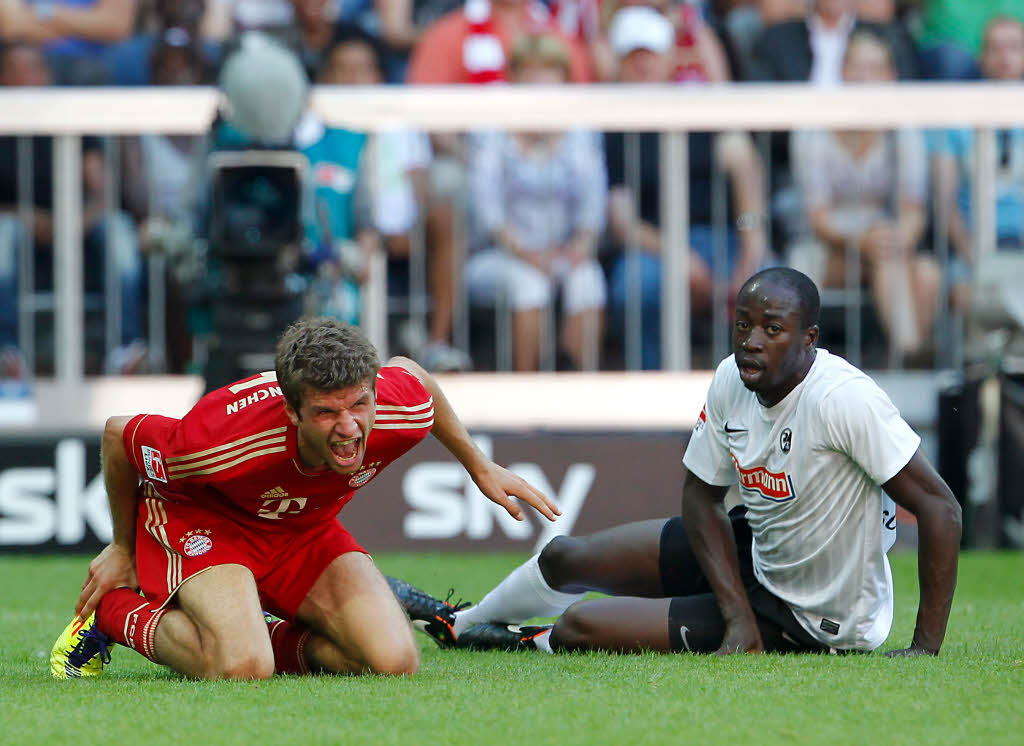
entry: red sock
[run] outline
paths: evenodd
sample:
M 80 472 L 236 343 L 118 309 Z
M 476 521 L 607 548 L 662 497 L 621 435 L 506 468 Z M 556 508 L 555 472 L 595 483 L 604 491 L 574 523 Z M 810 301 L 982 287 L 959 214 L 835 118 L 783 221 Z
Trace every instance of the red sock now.
M 96 612 L 97 626 L 100 631 L 112 638 L 118 643 L 130 647 L 156 663 L 154 643 L 156 628 L 166 609 L 158 609 L 151 606 L 144 597 L 129 588 L 118 588 L 104 595 Z
M 309 665 L 305 653 L 305 647 L 311 632 L 308 628 L 283 620 L 267 622 L 274 656 L 275 672 L 281 674 L 309 674 Z

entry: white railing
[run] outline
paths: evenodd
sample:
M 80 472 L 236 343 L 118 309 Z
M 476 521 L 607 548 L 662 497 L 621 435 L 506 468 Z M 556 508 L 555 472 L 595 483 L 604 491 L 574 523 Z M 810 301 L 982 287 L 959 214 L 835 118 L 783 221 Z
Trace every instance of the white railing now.
M 578 126 L 612 130 L 755 130 L 844 127 L 873 128 L 974 126 L 987 128 L 1015 126 L 1024 121 L 1024 84 L 980 83 L 949 84 L 909 83 L 850 86 L 824 89 L 801 84 L 743 84 L 699 86 L 671 85 L 584 85 L 551 87 L 451 86 L 314 87 L 310 105 L 331 124 L 370 131 L 401 123 L 430 131 L 459 131 L 492 127 L 514 130 L 557 130 Z M 153 132 L 184 134 L 203 132 L 212 120 L 220 96 L 213 88 L 60 88 L 0 90 L 0 134 L 127 134 Z
M 615 85 L 521 88 L 507 86 L 314 88 L 310 105 L 330 124 L 369 131 L 401 125 L 432 132 L 500 128 L 511 130 L 559 130 L 582 125 L 597 130 L 663 132 L 662 192 L 668 204 L 679 205 L 686 188 L 686 131 L 756 130 L 822 128 L 973 127 L 979 131 L 973 190 L 975 244 L 980 254 L 994 247 L 994 128 L 1024 124 L 1024 84 L 969 83 L 869 85 L 822 90 L 805 85 L 635 86 Z M 142 132 L 197 134 L 207 131 L 221 96 L 213 89 L 79 89 L 0 89 L 0 135 L 50 134 L 56 137 L 54 167 L 56 330 L 56 371 L 58 379 L 72 384 L 83 376 L 80 187 L 78 164 L 79 140 L 83 134 L 134 134 Z M 663 217 L 663 281 L 671 291 L 663 294 L 664 368 L 677 370 L 689 369 L 687 252 L 678 250 L 688 229 L 686 210 L 668 210 Z

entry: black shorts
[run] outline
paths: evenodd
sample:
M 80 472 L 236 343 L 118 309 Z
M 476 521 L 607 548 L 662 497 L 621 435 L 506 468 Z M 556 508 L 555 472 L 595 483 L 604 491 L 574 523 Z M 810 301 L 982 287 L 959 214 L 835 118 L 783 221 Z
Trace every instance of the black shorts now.
M 666 522 L 661 534 L 659 563 L 665 596 L 673 598 L 669 613 L 669 634 L 675 651 L 712 652 L 718 649 L 724 636 L 725 627 L 718 604 L 714 597 L 709 583 L 691 547 L 685 527 L 680 517 L 673 517 Z M 738 506 L 728 513 L 737 545 L 741 578 L 759 625 L 766 650 L 777 652 L 830 652 L 830 648 L 816 640 L 804 630 L 787 604 L 764 587 L 755 577 L 751 555 L 752 537 L 746 518 L 746 507 Z

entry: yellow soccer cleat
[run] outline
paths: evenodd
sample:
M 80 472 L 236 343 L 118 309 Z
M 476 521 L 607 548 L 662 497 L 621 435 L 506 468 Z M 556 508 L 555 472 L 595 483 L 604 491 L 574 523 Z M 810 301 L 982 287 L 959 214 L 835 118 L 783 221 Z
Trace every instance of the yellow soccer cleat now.
M 84 620 L 76 616 L 56 641 L 51 652 L 50 663 L 51 673 L 55 678 L 63 679 L 100 676 L 103 671 L 103 665 L 110 662 L 110 648 L 114 641 L 97 629 L 95 611 Z

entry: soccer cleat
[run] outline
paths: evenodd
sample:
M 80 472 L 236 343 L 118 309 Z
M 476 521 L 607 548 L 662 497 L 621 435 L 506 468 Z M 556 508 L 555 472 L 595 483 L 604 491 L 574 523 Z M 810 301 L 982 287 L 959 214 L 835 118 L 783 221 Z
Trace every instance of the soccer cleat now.
M 486 650 L 499 650 L 512 651 L 533 650 L 537 649 L 535 639 L 552 629 L 553 625 L 523 626 L 499 623 L 480 623 L 466 630 L 458 637 L 457 648 L 479 651 Z
M 440 600 L 402 580 L 388 576 L 387 580 L 394 594 L 406 612 L 415 628 L 427 634 L 442 648 L 454 647 L 456 640 L 454 630 L 455 612 L 470 606 L 470 602 L 449 603 L 454 590 L 449 590 L 448 596 L 444 601 Z
M 59 637 L 52 648 L 50 660 L 51 673 L 56 678 L 63 679 L 100 676 L 106 663 L 110 663 L 110 647 L 114 644 L 113 640 L 98 629 L 96 622 L 95 611 L 84 620 L 76 616 Z

